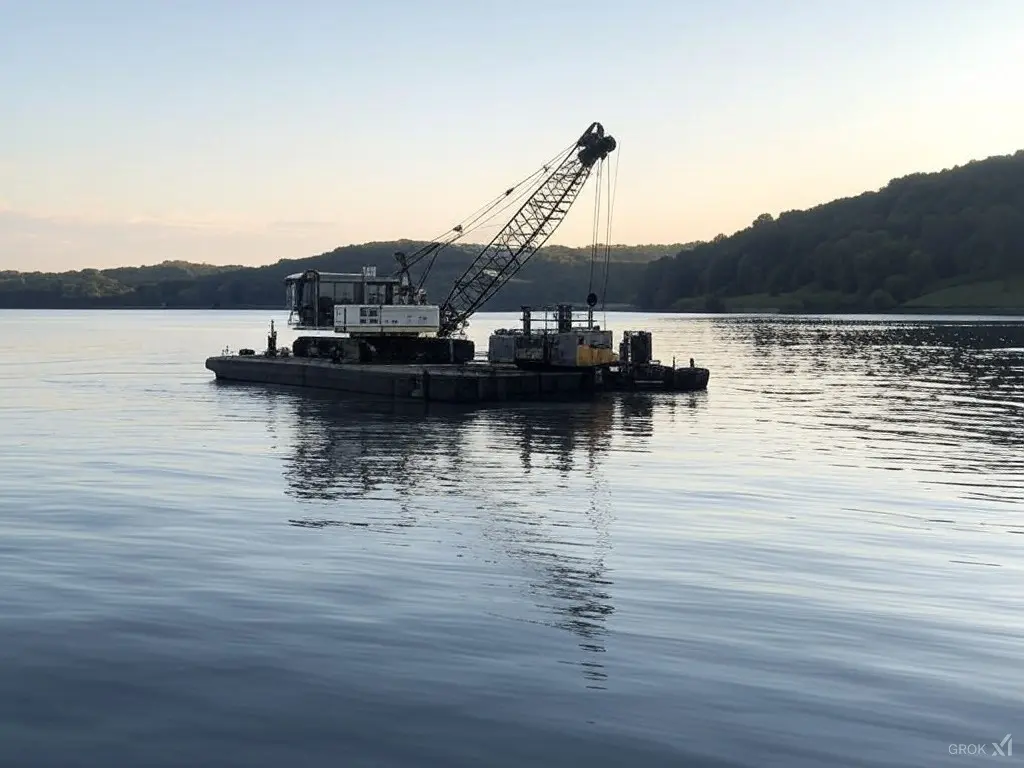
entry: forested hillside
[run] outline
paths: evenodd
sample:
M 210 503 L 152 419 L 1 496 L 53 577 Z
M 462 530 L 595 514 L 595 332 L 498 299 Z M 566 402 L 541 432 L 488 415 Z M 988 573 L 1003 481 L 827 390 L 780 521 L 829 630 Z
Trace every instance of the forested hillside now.
M 402 241 L 346 246 L 311 258 L 281 261 L 273 265 L 258 267 L 219 267 L 170 261 L 154 266 L 78 271 L 55 274 L 0 272 L 0 308 L 102 308 L 125 307 L 213 308 L 282 307 L 285 295 L 283 281 L 286 275 L 311 268 L 327 271 L 358 272 L 364 264 L 377 266 L 379 274 L 389 274 L 396 268 L 395 251 L 414 252 L 420 243 Z M 490 310 L 517 309 L 523 304 L 541 304 L 585 300 L 591 275 L 591 249 L 554 246 L 541 250 L 515 278 L 485 307 Z M 613 246 L 606 300 L 609 304 L 627 304 L 636 296 L 646 261 L 670 255 L 686 246 L 678 245 Z M 435 301 L 443 301 L 457 277 L 465 270 L 482 246 L 451 246 L 439 256 L 426 283 L 429 298 Z M 603 263 L 595 267 L 594 288 L 602 294 Z
M 893 180 L 882 189 L 800 211 L 759 215 L 748 228 L 704 244 L 613 246 L 607 304 L 659 311 L 775 310 L 800 312 L 945 310 L 949 311 L 1024 310 L 1024 149 L 1011 156 L 994 157 L 935 173 L 919 173 Z M 283 261 L 264 267 L 218 267 L 181 262 L 57 274 L 0 272 L 0 307 L 42 308 L 125 307 L 240 308 L 283 306 L 285 275 L 309 268 L 331 271 L 357 271 L 364 265 L 375 265 L 382 274 L 394 271 L 396 250 L 414 251 L 419 243 L 402 241 L 346 246 L 311 258 Z M 502 310 L 567 301 L 583 302 L 590 283 L 590 249 L 553 246 L 543 249 L 484 309 Z M 452 246 L 437 261 L 426 284 L 430 299 L 440 302 L 481 246 Z M 595 274 L 594 290 L 603 294 L 600 265 Z
M 919 173 L 896 179 L 880 190 L 825 204 L 808 210 L 758 216 L 748 228 L 649 264 L 636 299 L 641 308 L 660 310 L 778 309 L 784 311 L 863 311 L 903 309 L 1024 309 L 1024 150 L 1013 155 L 994 157 L 935 173 Z

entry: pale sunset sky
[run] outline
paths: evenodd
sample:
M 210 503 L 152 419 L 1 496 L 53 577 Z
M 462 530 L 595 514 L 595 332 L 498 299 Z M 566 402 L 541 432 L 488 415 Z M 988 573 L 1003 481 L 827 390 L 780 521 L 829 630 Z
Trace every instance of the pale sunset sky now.
M 936 170 L 1024 147 L 1024 0 L 615 0 L 368 0 L 359 3 L 340 0 L 0 0 L 0 269 L 47 271 L 153 263 L 167 259 L 254 264 L 313 255 L 347 243 L 435 236 L 541 165 L 597 119 L 619 142 L 613 242 L 674 243 L 734 232 L 760 214 L 806 207 L 881 186 L 907 172 Z M 592 203 L 580 202 L 551 242 L 583 245 L 591 241 Z

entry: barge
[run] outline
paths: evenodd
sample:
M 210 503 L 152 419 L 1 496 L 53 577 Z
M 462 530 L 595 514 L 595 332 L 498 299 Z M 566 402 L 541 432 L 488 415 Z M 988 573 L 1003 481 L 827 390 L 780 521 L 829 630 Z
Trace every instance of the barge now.
M 616 355 L 606 355 L 612 333 L 591 328 L 592 339 L 582 329 L 500 330 L 489 338 L 487 360 L 475 360 L 473 341 L 460 339 L 436 345 L 423 356 L 427 362 L 395 362 L 387 353 L 390 345 L 376 345 L 356 338 L 300 337 L 292 347 L 278 347 L 276 331 L 272 322 L 266 350 L 260 353 L 247 349 L 208 358 L 205 365 L 218 380 L 306 388 L 414 400 L 471 404 L 540 400 L 591 398 L 605 392 L 644 390 L 690 392 L 707 390 L 710 370 L 696 366 L 691 358 L 689 367 L 666 366 L 651 358 L 652 340 L 650 331 L 626 331 Z M 577 364 L 597 358 L 607 361 L 600 365 Z M 379 346 L 385 346 L 385 355 L 374 360 Z M 570 315 L 567 309 L 562 308 L 563 319 Z
M 304 387 L 441 402 L 472 403 L 591 396 L 604 391 L 650 389 L 692 392 L 706 389 L 710 373 L 706 368 L 665 366 L 653 358 L 650 331 L 625 331 L 616 351 L 611 332 L 593 323 L 598 296 L 592 291 L 598 242 L 593 244 L 586 310 L 576 310 L 568 303 L 538 311 L 524 306 L 521 328 L 494 332 L 489 340 L 486 361 L 478 361 L 474 343 L 464 336 L 470 317 L 516 275 L 556 230 L 593 170 L 613 152 L 617 144 L 596 121 L 554 162 L 507 190 L 480 211 L 411 254 L 395 253 L 398 269 L 394 275 L 378 276 L 376 265 L 364 266 L 360 273 L 337 273 L 310 269 L 285 278 L 289 327 L 312 334 L 297 337 L 290 347 L 278 348 L 276 331 L 272 322 L 266 350 L 258 354 L 250 349 L 208 358 L 205 366 L 221 380 Z M 515 209 L 511 219 L 472 261 L 441 304 L 428 303 L 423 285 L 440 252 L 509 208 Z M 411 269 L 420 262 L 427 265 L 415 282 Z M 604 281 L 607 285 L 609 267 L 606 248 Z
M 707 368 L 679 368 L 671 373 L 671 382 L 661 378 L 633 379 L 612 373 L 605 375 L 595 370 L 571 371 L 528 371 L 507 365 L 480 363 L 457 365 L 404 365 L 338 364 L 331 361 L 299 358 L 233 355 L 210 357 L 205 366 L 214 372 L 217 380 L 301 387 L 412 400 L 470 404 L 590 398 L 603 392 L 636 390 L 691 391 L 706 391 L 709 373 Z

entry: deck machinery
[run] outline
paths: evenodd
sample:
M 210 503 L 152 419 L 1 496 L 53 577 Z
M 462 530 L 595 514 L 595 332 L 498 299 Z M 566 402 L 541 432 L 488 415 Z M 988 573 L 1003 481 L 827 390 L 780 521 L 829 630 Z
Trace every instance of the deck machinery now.
M 411 254 L 396 253 L 397 273 L 388 277 L 377 276 L 375 267 L 366 267 L 358 274 L 325 273 L 312 270 L 286 277 L 290 326 L 297 330 L 326 331 L 329 335 L 299 336 L 291 349 L 296 356 L 327 356 L 340 361 L 387 363 L 466 363 L 475 357 L 475 345 L 463 335 L 470 316 L 512 279 L 553 234 L 580 193 L 592 171 L 614 151 L 617 142 L 595 121 L 576 141 L 543 168 L 509 189 L 472 217 Z M 440 304 L 428 303 L 423 285 L 440 252 L 513 205 L 518 205 L 510 220 L 477 255 Z M 412 280 L 412 267 L 425 264 L 418 281 Z M 577 359 L 607 362 L 601 353 Z
M 285 278 L 290 327 L 315 334 L 299 336 L 292 344 L 291 355 L 308 358 L 327 358 L 337 362 L 392 364 L 464 364 L 475 360 L 475 346 L 464 334 L 470 316 L 517 274 L 557 229 L 596 167 L 599 183 L 601 165 L 616 148 L 616 141 L 595 121 L 576 141 L 531 176 L 506 191 L 467 220 L 412 253 L 395 253 L 398 266 L 393 275 L 379 276 L 375 266 L 365 266 L 360 273 L 337 273 L 308 270 Z M 569 304 L 536 312 L 524 306 L 522 329 L 496 332 L 489 341 L 488 363 L 538 369 L 594 368 L 620 380 L 673 379 L 649 359 L 649 332 L 627 332 L 617 354 L 611 332 L 595 325 L 592 314 L 599 297 L 590 289 L 584 319 Z M 516 211 L 496 236 L 480 251 L 440 304 L 429 304 L 423 285 L 440 252 L 513 206 Z M 637 354 L 637 338 L 647 338 L 647 354 Z M 418 280 L 413 280 L 411 269 L 425 264 Z M 592 261 L 598 252 L 595 239 Z
M 624 330 L 617 354 L 613 349 L 613 334 L 593 323 L 593 311 L 590 307 L 583 313 L 566 304 L 538 312 L 530 307 L 522 307 L 521 328 L 498 330 L 489 337 L 488 362 L 495 364 L 512 364 L 525 369 L 595 368 L 604 386 L 610 389 L 656 389 L 682 391 L 704 390 L 707 386 L 710 371 L 696 366 L 691 357 L 688 367 L 668 366 L 653 358 L 652 333 L 645 330 Z
M 374 266 L 365 266 L 360 273 L 331 273 L 311 270 L 286 277 L 290 326 L 298 330 L 329 331 L 327 335 L 300 336 L 292 344 L 292 354 L 301 357 L 326 357 L 343 362 L 406 363 L 461 363 L 474 359 L 474 344 L 466 339 L 438 337 L 441 307 L 428 304 L 423 289 L 413 289 L 405 276 L 378 276 Z
M 523 368 L 608 367 L 618 362 L 618 356 L 614 353 L 612 333 L 594 324 L 592 310 L 588 310 L 584 319 L 570 305 L 561 304 L 552 309 L 543 309 L 538 312 L 530 307 L 522 307 L 521 329 L 500 329 L 489 337 L 488 362 L 499 364 L 514 364 Z

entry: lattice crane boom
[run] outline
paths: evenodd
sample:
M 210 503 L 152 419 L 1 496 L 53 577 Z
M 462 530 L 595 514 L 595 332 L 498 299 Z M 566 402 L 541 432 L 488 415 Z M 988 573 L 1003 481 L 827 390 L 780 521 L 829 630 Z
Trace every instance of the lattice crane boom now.
M 513 277 L 544 244 L 563 220 L 585 184 L 595 164 L 607 157 L 617 147 L 614 138 L 606 134 L 602 125 L 594 121 L 504 227 L 480 253 L 453 286 L 447 298 L 440 306 L 439 336 L 447 337 L 463 329 L 471 315 Z

